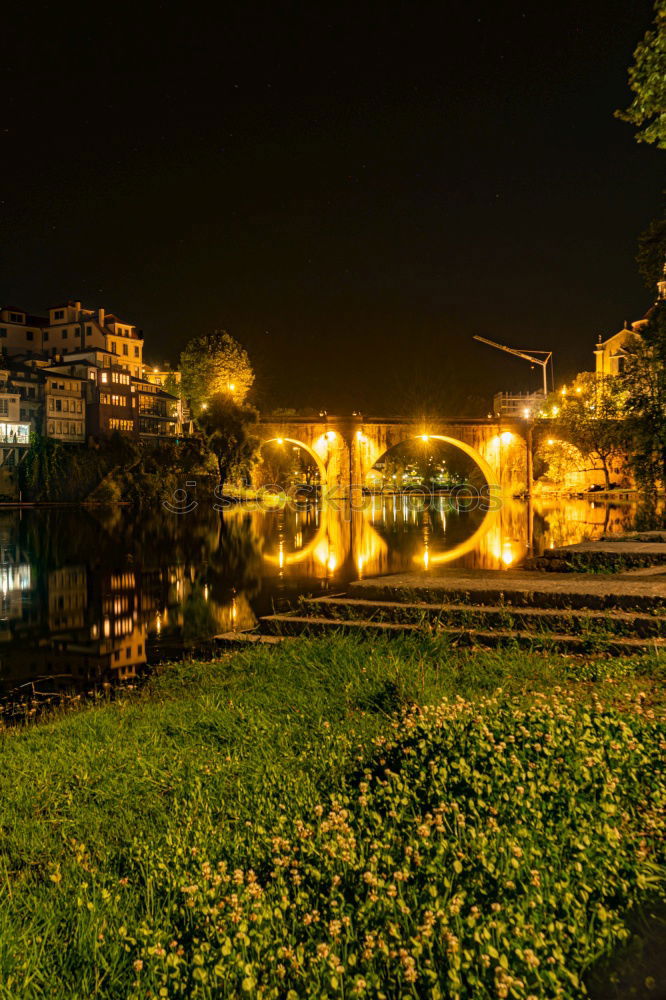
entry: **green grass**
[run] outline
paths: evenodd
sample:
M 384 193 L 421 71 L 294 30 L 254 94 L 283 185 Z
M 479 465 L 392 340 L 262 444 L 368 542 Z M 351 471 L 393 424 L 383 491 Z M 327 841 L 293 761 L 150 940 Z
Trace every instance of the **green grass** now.
M 0 743 L 0 998 L 288 997 L 387 997 L 579 997 L 585 969 L 624 940 L 636 905 L 663 887 L 664 795 L 663 660 L 649 657 L 604 661 L 507 650 L 490 653 L 461 651 L 426 637 L 378 644 L 336 637 L 234 655 L 218 663 L 166 667 L 140 691 L 126 693 L 118 701 L 5 732 Z

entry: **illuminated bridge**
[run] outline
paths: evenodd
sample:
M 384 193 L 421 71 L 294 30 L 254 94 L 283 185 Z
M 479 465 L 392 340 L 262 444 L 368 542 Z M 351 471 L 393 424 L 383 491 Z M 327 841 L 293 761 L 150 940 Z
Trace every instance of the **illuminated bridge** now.
M 386 453 L 399 444 L 416 440 L 438 440 L 457 447 L 474 461 L 490 486 L 498 487 L 505 493 L 515 493 L 531 489 L 531 449 L 527 447 L 530 432 L 525 421 L 514 418 L 475 418 L 431 419 L 343 417 L 325 415 L 318 417 L 266 416 L 259 422 L 259 434 L 262 446 L 272 442 L 297 444 L 308 453 L 318 468 L 321 483 L 329 487 L 337 487 L 342 494 L 349 492 L 350 485 L 362 487 L 370 470 Z

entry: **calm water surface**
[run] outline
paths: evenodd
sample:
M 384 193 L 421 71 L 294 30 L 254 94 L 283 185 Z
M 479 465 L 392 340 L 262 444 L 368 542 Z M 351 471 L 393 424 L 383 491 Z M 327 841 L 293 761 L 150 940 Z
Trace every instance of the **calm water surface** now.
M 259 615 L 287 608 L 302 593 L 340 592 L 350 580 L 406 570 L 429 574 L 450 566 L 502 569 L 518 566 L 527 553 L 629 528 L 636 513 L 634 504 L 607 504 L 590 500 L 506 501 L 500 513 L 463 512 L 449 498 L 439 498 L 429 510 L 416 509 L 413 498 L 392 496 L 369 499 L 367 509 L 352 513 L 313 506 L 300 510 L 249 511 L 239 506 L 221 515 L 210 509 L 179 515 L 160 510 L 139 516 L 128 509 L 3 511 L 0 515 L 0 695 L 13 697 L 23 692 L 48 694 L 68 689 L 88 690 L 99 684 L 131 681 L 148 663 L 212 649 L 211 637 L 224 631 L 253 627 Z

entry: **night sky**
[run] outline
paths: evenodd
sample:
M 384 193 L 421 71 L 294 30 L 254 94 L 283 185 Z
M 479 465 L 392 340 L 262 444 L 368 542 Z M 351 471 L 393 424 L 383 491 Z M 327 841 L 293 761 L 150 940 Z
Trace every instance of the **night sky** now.
M 502 3 L 220 3 L 210 20 L 199 5 L 101 5 L 84 16 L 62 4 L 26 4 L 3 25 L 1 301 L 39 312 L 70 297 L 115 312 L 144 331 L 148 361 L 176 360 L 188 337 L 224 327 L 246 345 L 257 368 L 257 403 L 388 414 L 434 404 L 451 414 L 467 395 L 540 386 L 539 372 L 471 340 L 474 332 L 520 347 L 554 349 L 558 381 L 591 364 L 594 341 L 643 314 L 651 301 L 635 267 L 636 238 L 660 209 L 664 154 L 635 142 L 632 128 L 612 115 L 630 102 L 626 73 L 636 44 L 652 20 L 651 4 L 642 0 L 587 0 L 550 4 Z

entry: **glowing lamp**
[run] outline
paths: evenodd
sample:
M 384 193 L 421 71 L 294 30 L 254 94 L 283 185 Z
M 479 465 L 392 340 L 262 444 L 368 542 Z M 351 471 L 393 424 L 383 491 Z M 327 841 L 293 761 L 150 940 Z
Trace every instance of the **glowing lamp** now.
M 282 445 L 284 443 L 284 439 L 280 437 L 279 436 L 276 440 L 278 445 Z
M 554 444 L 554 440 L 552 439 L 548 439 L 547 443 L 549 446 L 553 446 Z
M 429 435 L 425 434 L 421 436 L 421 440 L 425 442 L 427 442 L 429 439 Z
M 523 417 L 527 420 L 530 416 L 531 412 L 529 408 L 525 408 L 523 411 Z
M 201 409 L 205 411 L 208 407 L 208 404 L 204 402 L 204 403 L 201 404 Z
M 506 431 L 501 434 L 501 439 L 502 443 L 507 444 L 511 442 L 513 437 L 512 432 Z
M 231 392 L 235 391 L 235 387 L 236 388 L 234 383 L 228 383 L 228 388 Z
M 335 432 L 331 431 L 330 431 L 326 433 L 326 436 L 327 440 L 332 441 L 335 437 Z

